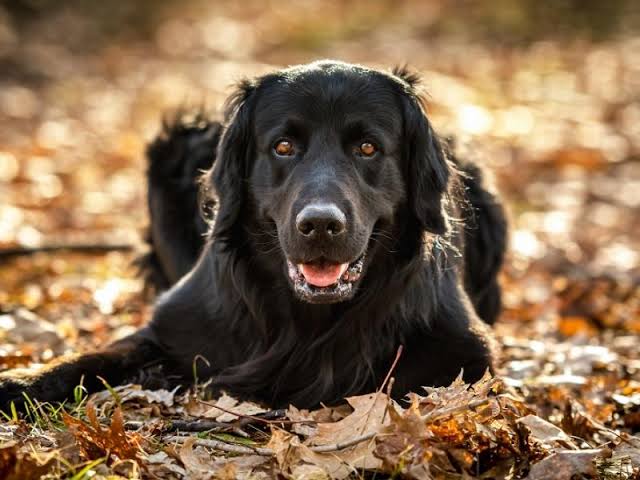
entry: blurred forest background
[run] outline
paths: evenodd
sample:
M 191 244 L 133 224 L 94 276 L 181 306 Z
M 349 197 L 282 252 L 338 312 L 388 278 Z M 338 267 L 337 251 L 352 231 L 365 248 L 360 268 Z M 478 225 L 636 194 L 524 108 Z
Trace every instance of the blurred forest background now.
M 454 135 L 458 149 L 492 167 L 512 217 L 512 243 L 504 274 L 505 312 L 496 330 L 505 349 L 499 372 L 540 416 L 585 439 L 587 435 L 567 418 L 567 403 L 576 401 L 586 417 L 617 432 L 640 433 L 640 8 L 637 1 L 435 0 L 310 0 L 248 1 L 159 0 L 91 2 L 80 0 L 0 0 L 0 344 L 0 369 L 42 363 L 59 354 L 85 350 L 130 333 L 148 320 L 151 305 L 131 264 L 146 219 L 144 147 L 159 129 L 162 112 L 186 104 L 220 108 L 234 81 L 282 66 L 329 57 L 384 68 L 406 63 L 422 74 L 430 116 L 439 134 Z M 640 467 L 640 454 L 623 461 L 626 474 Z M 0 440 L 15 441 L 17 430 L 7 425 L 0 430 Z

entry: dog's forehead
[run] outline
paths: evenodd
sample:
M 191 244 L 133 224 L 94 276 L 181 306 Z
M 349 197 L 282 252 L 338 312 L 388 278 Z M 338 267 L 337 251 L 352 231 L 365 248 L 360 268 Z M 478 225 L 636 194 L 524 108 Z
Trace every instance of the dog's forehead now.
M 342 66 L 338 68 L 311 68 L 286 70 L 269 78 L 260 86 L 255 116 L 257 130 L 270 128 L 277 119 L 296 117 L 306 122 L 317 123 L 326 123 L 328 119 L 341 123 L 347 121 L 364 121 L 376 123 L 391 130 L 397 129 L 402 112 L 398 96 L 399 89 L 388 75 L 361 67 L 346 68 Z

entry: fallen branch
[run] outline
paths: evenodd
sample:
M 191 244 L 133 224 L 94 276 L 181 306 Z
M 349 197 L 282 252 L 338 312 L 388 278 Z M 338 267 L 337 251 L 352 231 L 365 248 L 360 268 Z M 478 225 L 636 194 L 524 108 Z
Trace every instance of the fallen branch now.
M 267 411 L 254 415 L 238 415 L 240 418 L 239 422 L 237 422 L 237 426 L 241 427 L 250 425 L 256 422 L 261 423 L 294 423 L 286 420 L 278 420 L 286 417 L 287 411 L 286 409 L 276 409 Z
M 257 454 L 263 456 L 274 456 L 275 452 L 271 449 L 262 447 L 253 447 L 224 442 L 219 440 L 201 439 L 195 439 L 194 445 L 202 446 L 212 448 L 229 453 L 246 454 Z M 358 437 L 348 441 L 334 444 L 309 447 L 310 450 L 316 453 L 327 453 L 342 450 L 371 439 L 376 435 L 376 431 L 368 434 Z M 182 443 L 188 438 L 194 438 L 186 436 L 168 436 L 165 440 L 173 442 Z
M 275 452 L 270 449 L 262 447 L 253 447 L 224 442 L 219 440 L 201 439 L 197 438 L 193 444 L 196 445 L 212 448 L 229 453 L 244 454 L 256 454 L 262 456 L 274 456 Z M 183 443 L 186 439 L 194 437 L 169 436 L 164 439 L 171 442 Z
M 403 352 L 403 345 L 400 345 L 397 350 L 395 357 L 385 378 L 376 393 L 377 396 L 384 388 L 387 384 L 392 378 L 392 374 L 396 367 Z M 390 388 L 388 392 L 390 394 Z
M 200 419 L 198 420 L 187 421 L 181 420 L 174 420 L 167 422 L 163 429 L 166 432 L 180 431 L 191 432 L 201 432 L 220 429 L 229 430 L 235 426 L 229 423 L 219 422 L 208 419 Z
M 313 423 L 310 421 L 301 421 L 279 420 L 278 419 L 286 416 L 286 409 L 269 410 L 255 415 L 244 414 L 225 408 L 213 403 L 200 399 L 196 399 L 197 402 L 220 410 L 226 413 L 239 417 L 241 421 L 233 423 L 234 426 L 246 426 L 255 423 L 273 424 L 275 423 L 280 424 L 309 423 Z
M 322 445 L 311 447 L 310 446 L 310 450 L 316 453 L 326 453 L 330 452 L 339 451 L 350 447 L 369 440 L 375 437 L 379 432 L 371 432 L 360 436 L 347 441 L 334 444 Z
M 16 256 L 32 255 L 38 253 L 53 253 L 63 251 L 86 253 L 103 253 L 113 251 L 132 251 L 136 247 L 132 244 L 117 244 L 85 243 L 71 243 L 69 244 L 61 244 L 45 245 L 34 247 L 11 247 L 0 249 L 0 258 L 8 258 Z
M 309 420 L 304 421 L 276 420 L 286 415 L 287 411 L 282 409 L 276 410 L 268 410 L 262 413 L 255 415 L 247 415 L 236 412 L 215 406 L 223 411 L 241 417 L 231 422 L 220 422 L 207 418 L 203 418 L 196 420 L 172 420 L 167 422 L 164 427 L 164 432 L 173 432 L 177 431 L 186 432 L 206 432 L 212 430 L 219 431 L 234 431 L 238 433 L 242 432 L 240 428 L 256 424 L 284 423 L 288 424 L 297 423 L 315 423 Z M 138 424 L 132 424 L 130 428 L 135 429 Z M 214 404 L 203 401 L 200 402 L 213 406 Z

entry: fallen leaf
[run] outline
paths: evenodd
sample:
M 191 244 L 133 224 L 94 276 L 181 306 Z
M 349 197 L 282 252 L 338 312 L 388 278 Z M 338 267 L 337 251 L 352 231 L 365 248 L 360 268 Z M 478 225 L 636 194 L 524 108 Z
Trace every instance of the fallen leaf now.
M 300 443 L 298 437 L 279 428 L 273 427 L 272 426 L 270 439 L 266 446 L 274 452 L 276 460 L 281 469 L 285 471 L 289 470 L 294 463 L 298 461 L 299 457 L 299 449 Z
M 531 438 L 545 444 L 551 446 L 558 443 L 566 447 L 577 448 L 572 440 L 564 431 L 547 421 L 535 415 L 528 415 L 517 420 L 517 423 L 523 424 L 529 429 Z
M 94 405 L 89 403 L 86 408 L 88 423 L 73 417 L 63 411 L 63 419 L 69 430 L 74 436 L 86 459 L 93 460 L 107 456 L 111 456 L 116 460 L 137 460 L 139 437 L 134 433 L 127 434 L 124 429 L 124 423 L 121 409 L 117 407 L 111 418 L 111 426 L 103 429 L 98 420 Z
M 569 479 L 576 475 L 590 475 L 595 476 L 597 473 L 594 461 L 598 458 L 609 458 L 612 452 L 607 448 L 600 449 L 578 450 L 565 450 L 556 452 L 537 463 L 532 466 L 526 480 L 547 480 L 552 478 L 565 479 Z
M 622 437 L 623 441 L 618 446 L 614 448 L 611 460 L 614 461 L 618 459 L 627 459 L 633 468 L 640 468 L 640 438 L 626 435 Z
M 40 460 L 30 453 L 25 453 L 20 451 L 17 444 L 13 443 L 0 447 L 0 477 L 4 480 L 21 480 L 31 478 L 40 478 L 46 474 L 53 466 L 54 462 L 54 458 L 48 456 Z
M 291 404 L 287 410 L 286 417 L 293 422 L 291 429 L 293 432 L 306 437 L 312 436 L 317 434 L 317 430 L 316 421 L 308 410 L 300 410 Z
M 179 387 L 171 391 L 165 389 L 151 390 L 143 389 L 140 385 L 128 384 L 112 388 L 118 395 L 121 404 L 132 402 L 133 403 L 160 404 L 166 407 L 170 407 L 174 406 L 175 395 Z M 105 390 L 92 395 L 92 400 L 95 405 L 100 405 L 105 402 L 113 400 L 113 395 L 111 391 Z
M 187 473 L 191 478 L 195 478 L 203 480 L 206 479 L 213 478 L 213 473 L 211 470 L 211 464 L 203 459 L 203 455 L 198 454 L 195 452 L 194 445 L 197 439 L 194 437 L 190 437 L 184 441 L 179 451 L 179 455 L 180 459 L 187 471 Z M 212 457 L 207 454 L 209 459 Z
M 352 413 L 343 419 L 333 423 L 318 423 L 316 434 L 312 436 L 305 442 L 304 447 L 334 445 L 347 442 L 361 436 L 379 432 L 391 421 L 386 413 L 390 401 L 386 394 L 379 393 L 346 398 L 353 409 Z M 325 453 L 317 453 L 308 448 L 300 448 L 300 456 L 304 461 L 322 468 L 333 478 L 341 479 L 346 477 L 354 471 L 361 469 L 378 469 L 382 464 L 381 460 L 374 456 L 375 443 L 372 438 L 347 448 Z
M 231 408 L 232 413 L 228 412 L 224 412 L 220 414 L 215 417 L 216 421 L 223 422 L 230 422 L 242 417 L 243 416 L 247 416 L 255 415 L 259 413 L 264 412 L 265 408 L 257 404 L 250 402 L 242 402 Z M 215 409 L 219 411 L 219 409 Z
M 60 336 L 54 325 L 32 312 L 24 308 L 20 308 L 9 314 L 0 315 L 0 321 L 2 340 L 3 341 L 18 345 L 28 343 L 32 343 L 42 348 L 48 348 L 52 350 L 57 354 L 62 354 L 66 345 L 64 339 Z

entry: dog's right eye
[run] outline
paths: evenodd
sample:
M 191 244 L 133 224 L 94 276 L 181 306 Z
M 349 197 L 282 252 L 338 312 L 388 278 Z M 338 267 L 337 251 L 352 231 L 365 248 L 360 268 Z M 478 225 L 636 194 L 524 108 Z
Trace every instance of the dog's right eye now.
M 293 143 L 286 139 L 282 139 L 277 142 L 274 147 L 275 153 L 280 156 L 291 156 L 294 154 L 294 150 Z

